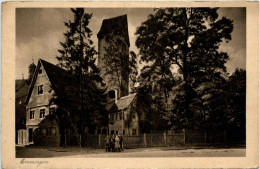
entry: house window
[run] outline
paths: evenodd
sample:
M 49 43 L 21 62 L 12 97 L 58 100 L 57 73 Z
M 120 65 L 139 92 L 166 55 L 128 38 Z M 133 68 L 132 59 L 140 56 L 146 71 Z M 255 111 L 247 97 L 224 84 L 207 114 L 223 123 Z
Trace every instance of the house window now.
M 114 118 L 114 114 L 111 114 L 111 119 L 113 122 Z
M 39 69 L 39 74 L 42 74 L 42 69 Z
M 122 120 L 122 113 L 119 113 L 119 119 Z
M 40 118 L 44 118 L 45 116 L 45 109 L 40 109 Z
M 97 132 L 97 134 L 101 134 L 101 129 L 98 129 Z
M 38 129 L 34 129 L 36 130 L 36 134 L 39 135 L 41 134 L 40 128 L 36 128 Z
M 42 134 L 45 135 L 46 135 L 46 128 L 42 128 Z
M 38 94 L 43 94 L 43 85 L 39 85 L 38 88 Z
M 51 107 L 49 111 L 50 116 L 51 115 L 55 113 L 55 107 Z
M 56 128 L 54 127 L 52 127 L 51 130 L 52 135 L 56 136 Z
M 136 129 L 132 129 L 132 135 L 136 135 Z
M 115 117 L 116 115 L 116 120 L 118 120 L 118 114 L 116 112 Z
M 114 134 L 114 130 L 111 130 L 111 134 Z
M 123 135 L 125 135 L 125 130 L 123 130 Z
M 30 119 L 34 119 L 35 115 L 35 111 L 33 110 L 31 110 L 30 113 Z

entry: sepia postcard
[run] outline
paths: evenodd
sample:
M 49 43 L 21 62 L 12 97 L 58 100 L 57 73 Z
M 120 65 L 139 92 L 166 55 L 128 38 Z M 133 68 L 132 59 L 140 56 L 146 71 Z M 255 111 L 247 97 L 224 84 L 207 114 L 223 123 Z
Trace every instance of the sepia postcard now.
M 118 1 L 110 2 L 106 1 L 40 2 L 2 2 L 2 98 L 1 124 L 2 138 L 2 168 L 144 168 L 259 168 L 259 13 L 258 2 L 250 1 L 213 1 L 207 2 L 167 1 Z

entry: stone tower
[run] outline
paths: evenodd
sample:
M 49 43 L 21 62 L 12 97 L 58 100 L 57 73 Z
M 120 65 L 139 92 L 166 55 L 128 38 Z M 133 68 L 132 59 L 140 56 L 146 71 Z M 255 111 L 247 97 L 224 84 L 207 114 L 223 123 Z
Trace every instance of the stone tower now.
M 130 44 L 129 39 L 128 28 L 127 15 L 124 15 L 112 18 L 103 20 L 101 28 L 97 36 L 98 38 L 98 50 L 99 54 L 98 59 L 98 68 L 99 66 L 101 72 L 101 76 L 104 80 L 107 85 L 107 89 L 109 94 L 114 91 L 114 93 L 116 100 L 120 98 L 121 97 L 128 95 L 129 81 L 129 74 L 124 74 L 127 72 L 123 70 L 125 68 L 121 68 L 121 72 L 123 73 L 120 78 L 122 82 L 122 83 L 121 87 L 120 87 L 110 80 L 112 75 L 110 74 L 106 74 L 107 67 L 110 66 L 105 63 L 105 61 L 104 56 L 106 52 L 105 48 L 108 45 L 106 39 L 107 36 L 113 34 L 112 38 L 115 40 L 120 40 L 121 44 L 121 45 L 117 47 L 124 52 L 125 52 L 125 56 L 128 61 L 129 59 L 129 50 Z

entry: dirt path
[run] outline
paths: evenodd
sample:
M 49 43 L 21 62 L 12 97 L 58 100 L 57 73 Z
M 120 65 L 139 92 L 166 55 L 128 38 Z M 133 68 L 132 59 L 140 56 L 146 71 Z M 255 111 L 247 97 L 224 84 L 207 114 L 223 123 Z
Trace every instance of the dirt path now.
M 45 158 L 60 157 L 73 158 L 96 157 L 106 158 L 115 157 L 241 157 L 246 155 L 246 148 L 205 148 L 201 149 L 197 148 L 192 148 L 170 147 L 147 148 L 133 149 L 127 149 L 122 152 L 107 152 L 103 149 L 80 148 L 78 147 L 63 148 L 57 147 L 59 148 L 31 147 L 16 147 L 16 158 Z

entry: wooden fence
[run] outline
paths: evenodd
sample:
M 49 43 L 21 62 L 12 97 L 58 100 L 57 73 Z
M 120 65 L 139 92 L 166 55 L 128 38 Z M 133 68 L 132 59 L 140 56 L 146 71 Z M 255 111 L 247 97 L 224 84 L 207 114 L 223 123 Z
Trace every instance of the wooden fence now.
M 170 134 L 163 133 L 153 134 L 146 134 L 127 136 L 123 136 L 123 142 L 124 148 L 139 148 L 143 147 L 164 146 L 173 146 L 177 145 L 194 144 L 206 144 L 219 143 L 223 144 L 227 143 L 227 135 L 225 131 L 205 131 L 187 130 L 183 130 Z M 84 147 L 89 147 L 104 148 L 105 146 L 105 135 L 85 135 L 83 138 L 82 142 Z

